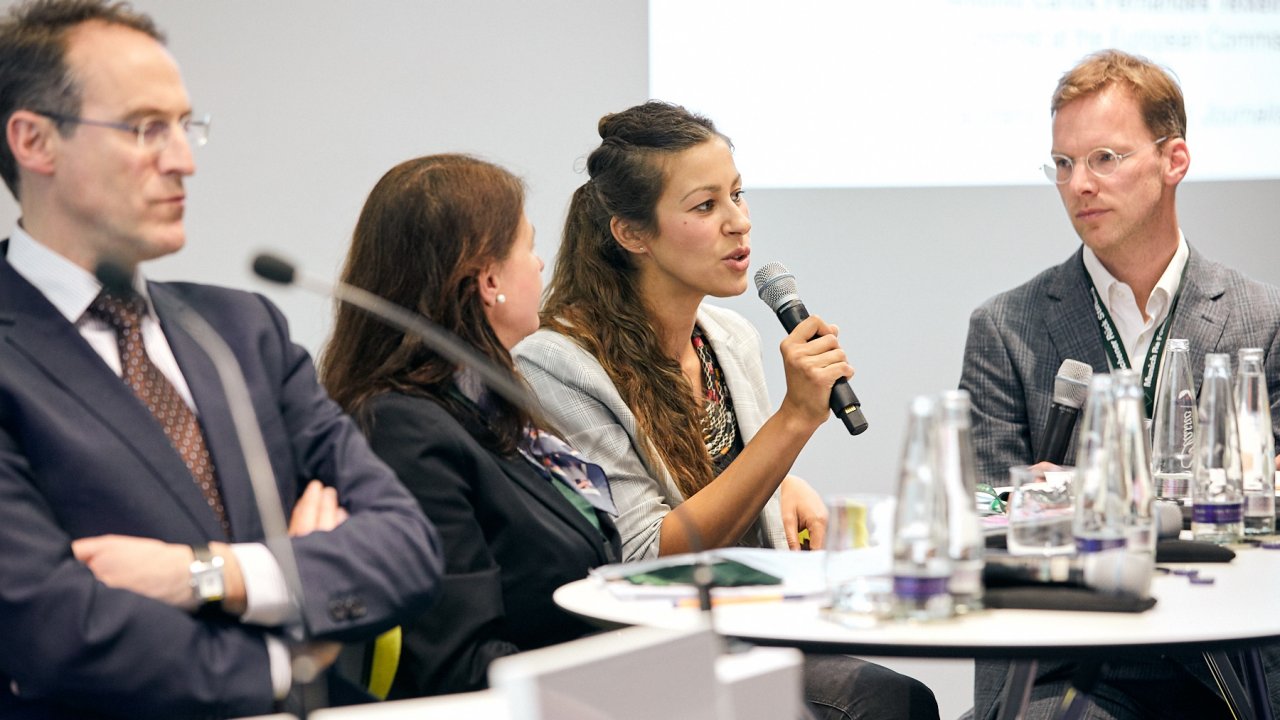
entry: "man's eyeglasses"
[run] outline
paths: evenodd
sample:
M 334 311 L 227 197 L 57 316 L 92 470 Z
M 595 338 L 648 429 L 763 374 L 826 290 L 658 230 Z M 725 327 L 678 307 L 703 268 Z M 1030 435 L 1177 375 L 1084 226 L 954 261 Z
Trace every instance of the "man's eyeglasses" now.
M 1123 160 L 1148 147 L 1154 147 L 1167 140 L 1171 136 L 1165 136 L 1155 140 L 1152 144 L 1121 154 L 1109 148 L 1098 148 L 1093 150 L 1085 156 L 1085 163 L 1088 168 L 1095 176 L 1102 177 L 1110 176 L 1116 172 Z M 1072 158 L 1061 154 L 1051 154 L 1052 164 L 1045 164 L 1042 169 L 1048 179 L 1058 184 L 1065 184 L 1071 179 L 1075 164 Z
M 185 117 L 176 121 L 153 118 L 136 123 L 100 121 L 74 117 L 52 112 L 36 110 L 36 113 L 61 123 L 73 123 L 119 130 L 136 134 L 139 148 L 154 152 L 159 152 L 165 149 L 171 140 L 174 126 L 178 126 L 186 135 L 191 148 L 205 145 L 208 141 L 211 118 L 208 114 L 198 118 Z

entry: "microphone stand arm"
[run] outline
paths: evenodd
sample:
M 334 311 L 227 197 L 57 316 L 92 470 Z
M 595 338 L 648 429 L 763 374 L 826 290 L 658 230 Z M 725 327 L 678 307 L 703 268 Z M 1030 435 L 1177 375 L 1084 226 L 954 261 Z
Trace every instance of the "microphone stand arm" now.
M 226 342 L 204 318 L 184 303 L 178 302 L 175 306 L 177 324 L 187 332 L 210 358 L 227 397 L 229 410 L 238 441 L 242 449 L 247 471 L 264 534 L 264 542 L 279 566 L 287 589 L 292 612 L 283 626 L 284 637 L 292 646 L 306 643 L 306 630 L 303 612 L 304 600 L 303 589 L 275 477 L 249 392 L 238 362 Z M 306 652 L 294 654 L 291 664 L 292 681 L 302 687 L 302 705 L 300 711 L 304 719 L 308 706 L 322 707 L 326 695 L 321 668 Z
M 298 273 L 294 279 L 295 284 L 315 294 L 350 304 L 392 325 L 401 331 L 425 340 L 430 349 L 454 364 L 473 370 L 489 388 L 512 404 L 532 415 L 541 414 L 526 388 L 510 373 L 496 367 L 490 359 L 471 349 L 468 345 L 451 333 L 425 320 L 419 315 L 386 300 L 364 289 L 345 283 L 330 284 Z

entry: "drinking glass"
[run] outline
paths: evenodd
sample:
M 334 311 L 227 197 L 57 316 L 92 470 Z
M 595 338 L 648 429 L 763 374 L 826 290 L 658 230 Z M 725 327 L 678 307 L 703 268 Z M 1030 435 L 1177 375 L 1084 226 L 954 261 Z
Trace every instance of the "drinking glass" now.
M 1009 553 L 1015 555 L 1035 555 L 1048 556 L 1072 554 L 1075 550 L 1072 525 L 1074 510 L 1074 468 L 1067 467 L 1055 470 L 1046 470 L 1031 466 L 1010 467 L 1011 490 L 1008 506 L 1007 545 Z
M 826 583 L 830 596 L 830 614 L 838 621 L 854 625 L 872 624 L 889 613 L 890 601 L 894 519 L 896 500 L 891 494 L 860 493 L 834 496 L 827 499 L 829 516 L 825 542 L 826 556 L 825 571 Z

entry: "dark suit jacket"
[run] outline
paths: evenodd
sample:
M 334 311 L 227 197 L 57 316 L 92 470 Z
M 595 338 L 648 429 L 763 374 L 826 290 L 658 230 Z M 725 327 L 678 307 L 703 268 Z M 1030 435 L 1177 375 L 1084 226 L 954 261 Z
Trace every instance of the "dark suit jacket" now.
M 981 477 L 995 485 L 1007 485 L 1009 466 L 1033 463 L 1042 449 L 1055 376 L 1063 360 L 1069 358 L 1090 364 L 1096 373 L 1108 373 L 1109 368 L 1088 288 L 1089 281 L 1080 250 L 1060 266 L 1050 268 L 1023 285 L 990 299 L 971 314 L 960 387 L 970 392 L 973 403 L 973 437 Z M 1280 436 L 1280 289 L 1252 281 L 1240 273 L 1206 259 L 1191 247 L 1184 284 L 1168 338 L 1189 338 L 1193 374 L 1198 394 L 1206 353 L 1233 353 L 1244 347 L 1263 347 L 1273 422 Z M 975 681 L 975 718 L 994 717 L 996 700 L 1003 688 L 1007 666 L 1003 661 L 979 661 Z M 1109 662 L 1103 678 L 1152 679 L 1169 670 L 1160 661 Z M 1194 655 L 1176 659 L 1211 689 L 1215 689 L 1203 661 Z M 1280 668 L 1280 649 L 1265 646 L 1262 656 L 1270 677 Z M 1039 677 L 1064 673 L 1061 663 L 1041 663 Z M 1067 463 L 1074 462 L 1074 438 L 1067 454 Z M 1271 680 L 1273 696 L 1280 692 L 1280 683 Z M 1280 708 L 1279 696 L 1273 698 L 1273 706 Z
M 389 392 L 370 402 L 367 426 L 372 448 L 396 471 L 441 534 L 447 563 L 440 601 L 406 630 L 400 667 L 390 697 L 406 697 L 476 690 L 487 687 L 486 670 L 494 658 L 577 638 L 591 631 L 591 627 L 554 606 L 551 595 L 558 586 L 585 577 L 590 568 L 619 561 L 619 537 L 608 517 L 599 512 L 603 535 L 534 467 L 522 456 L 500 457 L 483 447 L 469 429 L 433 400 Z
M 182 461 L 151 414 L 43 295 L 0 259 L 0 717 L 78 716 L 171 717 L 250 715 L 271 710 L 272 696 L 263 630 L 225 618 L 199 618 L 134 593 L 104 586 L 71 554 L 72 539 L 111 533 L 150 537 L 171 543 L 196 544 L 223 539 L 219 526 Z M 308 354 L 290 342 L 283 316 L 263 298 L 248 293 L 197 285 L 153 283 L 148 287 L 159 319 L 196 402 L 218 473 L 235 541 L 262 541 L 262 530 L 224 393 L 209 360 L 186 333 L 170 322 L 179 301 L 199 312 L 226 340 L 243 370 L 287 514 L 308 480 L 316 477 L 335 487 L 351 518 L 333 532 L 313 534 L 293 541 L 305 595 L 304 619 L 312 636 L 338 640 L 370 637 L 425 607 L 436 584 L 441 561 L 437 536 L 410 496 L 371 451 L 355 427 L 319 387 Z

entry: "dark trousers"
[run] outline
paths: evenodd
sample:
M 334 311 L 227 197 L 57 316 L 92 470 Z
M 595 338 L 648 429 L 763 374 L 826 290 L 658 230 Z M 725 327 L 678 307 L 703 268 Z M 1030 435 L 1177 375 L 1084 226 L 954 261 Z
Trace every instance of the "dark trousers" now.
M 810 712 L 819 720 L 939 720 L 939 710 L 933 692 L 919 681 L 879 665 L 847 655 L 806 655 L 804 667 L 804 695 Z
M 1148 660 L 1105 663 L 1100 678 L 1090 695 L 1091 700 L 1083 720 L 1163 720 L 1167 718 L 1194 718 L 1198 720 L 1230 720 L 1231 716 L 1225 702 L 1207 685 L 1207 669 L 1199 655 L 1153 657 Z M 1025 715 L 1028 720 L 1045 720 L 1056 717 L 1061 703 L 1069 688 L 1075 668 L 1073 663 L 1042 662 Z M 994 718 L 997 712 L 995 688 L 1003 689 L 1003 673 L 1007 673 L 1007 661 L 979 660 L 976 665 L 974 717 L 980 720 Z M 1206 678 L 1200 678 L 1189 670 L 1203 668 Z

